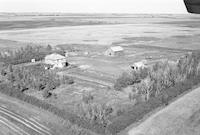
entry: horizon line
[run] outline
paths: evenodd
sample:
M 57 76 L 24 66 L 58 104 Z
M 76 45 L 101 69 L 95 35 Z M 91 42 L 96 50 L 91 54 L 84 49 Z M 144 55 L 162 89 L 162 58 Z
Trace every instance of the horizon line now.
M 191 14 L 189 13 L 161 13 L 163 12 L 159 13 L 130 13 L 120 12 L 122 13 L 118 12 L 69 12 L 55 11 L 56 12 L 47 11 L 43 12 L 45 11 L 40 12 L 38 11 L 22 11 L 24 12 L 20 11 L 11 12 L 13 11 L 9 12 L 11 11 L 0 11 L 0 13 L 6 13 L 4 14 L 9 13 L 9 14 L 16 13 L 23 13 L 32 14 L 36 13 L 34 14 L 41 13 L 50 13 L 54 14 L 52 13 L 63 14 L 131 14 L 129 15 L 138 14 Z

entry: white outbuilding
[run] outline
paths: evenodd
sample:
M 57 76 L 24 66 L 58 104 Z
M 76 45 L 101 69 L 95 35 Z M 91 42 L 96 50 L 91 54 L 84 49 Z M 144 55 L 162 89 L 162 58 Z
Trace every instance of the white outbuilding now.
M 147 65 L 147 61 L 144 60 L 142 61 L 137 62 L 132 65 L 131 66 L 132 69 L 136 71 L 142 69 L 146 68 L 147 67 L 146 63 Z
M 105 51 L 105 55 L 110 56 L 122 56 L 124 53 L 124 49 L 120 46 L 113 46 L 111 47 Z
M 37 61 L 35 59 L 31 59 L 31 63 L 35 63 Z
M 67 62 L 66 57 L 56 53 L 52 53 L 54 54 L 47 55 L 45 58 L 45 64 L 48 64 L 53 66 L 53 68 L 62 68 L 66 66 L 67 66 Z

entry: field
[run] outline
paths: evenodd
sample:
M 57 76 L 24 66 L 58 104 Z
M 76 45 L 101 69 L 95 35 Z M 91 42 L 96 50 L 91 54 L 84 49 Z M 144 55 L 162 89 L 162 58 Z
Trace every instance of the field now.
M 147 60 L 149 65 L 161 60 L 166 59 L 175 61 L 185 54 L 193 50 L 200 50 L 200 31 L 199 16 L 191 15 L 134 15 L 126 14 L 122 15 L 118 14 L 108 14 L 110 15 L 100 14 L 96 15 L 92 14 L 87 15 L 81 14 L 64 14 L 50 15 L 46 14 L 40 15 L 5 14 L 0 14 L 0 45 L 1 51 L 14 50 L 27 45 L 36 45 L 47 46 L 48 44 L 54 47 L 64 50 L 75 49 L 74 54 L 68 57 L 67 60 L 72 66 L 72 68 L 66 68 L 56 71 L 59 75 L 71 76 L 74 80 L 74 84 L 70 85 L 63 85 L 52 92 L 58 96 L 45 99 L 42 96 L 42 91 L 28 91 L 26 94 L 33 96 L 67 111 L 76 112 L 76 106 L 82 102 L 83 94 L 88 93 L 93 95 L 95 103 L 100 103 L 110 105 L 116 108 L 120 108 L 125 106 L 129 106 L 130 102 L 128 98 L 129 94 L 127 91 L 121 92 L 114 90 L 113 86 L 119 76 L 124 72 L 130 72 L 131 70 L 130 66 L 136 62 L 143 60 Z M 124 49 L 124 55 L 119 57 L 113 57 L 105 56 L 104 53 L 110 46 L 122 46 Z M 111 122 L 114 118 L 110 118 Z M 6 130 L 3 126 L 2 128 Z
M 73 129 L 70 132 L 69 127 L 71 126 L 69 122 L 65 121 L 58 117 L 46 111 L 40 109 L 34 106 L 32 106 L 16 99 L 1 94 L 0 97 L 0 104 L 1 102 L 0 111 L 0 123 L 1 131 L 0 133 L 3 135 L 31 135 L 54 135 L 54 134 L 58 135 L 71 134 Z

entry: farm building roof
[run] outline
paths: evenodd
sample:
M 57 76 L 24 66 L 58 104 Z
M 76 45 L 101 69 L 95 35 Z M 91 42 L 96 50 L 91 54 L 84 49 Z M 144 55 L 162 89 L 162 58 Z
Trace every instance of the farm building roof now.
M 109 48 L 111 49 L 111 50 L 115 52 L 121 51 L 125 50 L 120 46 L 114 46 Z
M 144 67 L 146 66 L 146 61 L 140 61 L 135 63 L 131 66 Z
M 44 58 L 46 59 L 57 60 L 63 59 L 67 59 L 65 57 L 59 54 L 53 53 L 53 54 L 48 55 Z

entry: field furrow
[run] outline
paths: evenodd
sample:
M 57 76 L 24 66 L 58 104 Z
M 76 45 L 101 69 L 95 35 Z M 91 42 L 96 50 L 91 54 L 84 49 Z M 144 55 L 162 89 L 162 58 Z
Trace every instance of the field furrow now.
M 0 116 L 0 123 L 7 127 L 7 129 L 8 127 L 10 131 L 11 129 L 11 132 L 15 133 L 17 135 L 31 135 L 25 131 L 11 122 L 5 118 Z
M 41 135 L 52 135 L 50 131 L 47 127 L 43 126 L 37 122 L 35 122 L 31 120 L 24 118 L 21 116 L 15 113 L 10 111 L 7 109 L 3 107 L 0 107 L 0 113 L 1 113 L 16 121 L 30 129 L 37 133 Z
M 113 83 L 106 82 L 101 80 L 99 80 L 92 78 L 80 75 L 72 74 L 67 74 L 67 75 L 76 79 L 82 80 L 86 81 L 91 82 L 105 86 L 112 87 L 113 85 Z

